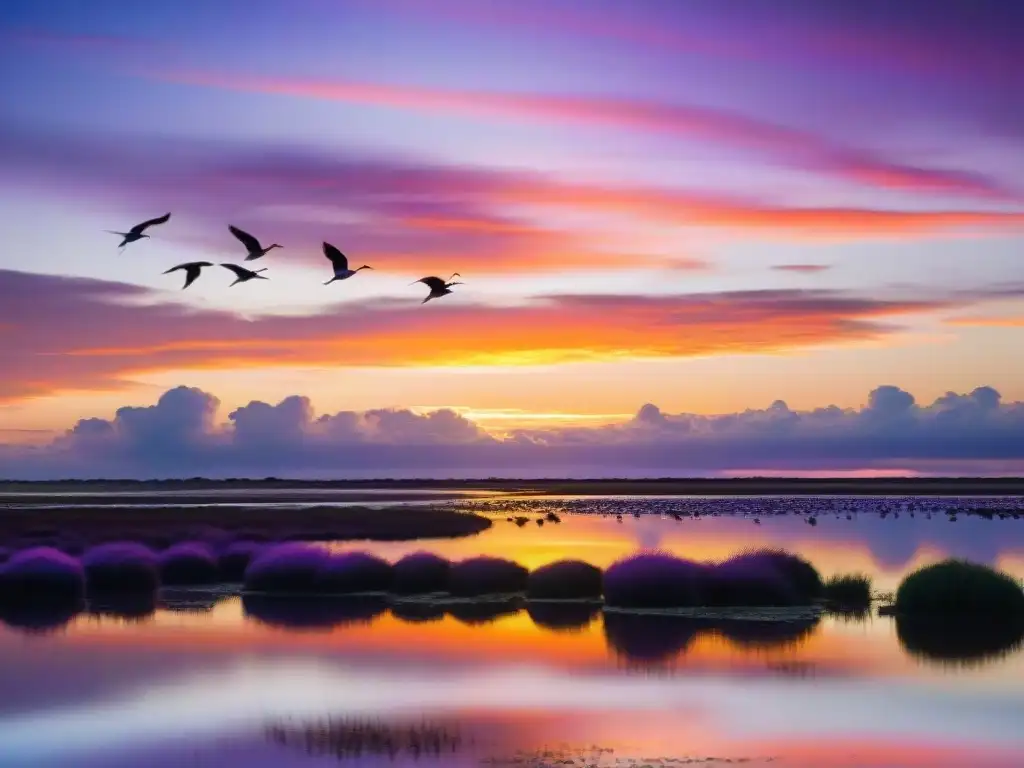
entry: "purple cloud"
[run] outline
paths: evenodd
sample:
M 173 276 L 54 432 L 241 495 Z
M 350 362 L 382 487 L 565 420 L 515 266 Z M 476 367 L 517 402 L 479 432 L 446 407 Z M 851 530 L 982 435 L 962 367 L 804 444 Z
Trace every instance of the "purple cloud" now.
M 891 385 L 873 389 L 864 408 L 846 410 L 835 406 L 796 412 L 780 400 L 765 409 L 720 415 L 668 414 L 648 403 L 629 421 L 609 426 L 520 430 L 496 436 L 450 410 L 421 414 L 401 409 L 316 415 L 307 398 L 290 397 L 275 405 L 255 401 L 231 414 L 227 424 L 214 424 L 209 417 L 218 403 L 213 395 L 183 386 L 167 391 L 153 407 L 121 409 L 111 420 L 83 420 L 49 445 L 32 447 L 7 446 L 0 453 L 0 476 L 7 478 L 237 476 L 294 476 L 298 477 L 540 475 L 626 476 L 648 473 L 724 472 L 747 468 L 773 468 L 791 471 L 924 465 L 936 461 L 970 464 L 1024 459 L 1024 403 L 1004 403 L 994 388 L 980 387 L 967 394 L 948 393 L 927 405 L 918 404 L 910 393 Z

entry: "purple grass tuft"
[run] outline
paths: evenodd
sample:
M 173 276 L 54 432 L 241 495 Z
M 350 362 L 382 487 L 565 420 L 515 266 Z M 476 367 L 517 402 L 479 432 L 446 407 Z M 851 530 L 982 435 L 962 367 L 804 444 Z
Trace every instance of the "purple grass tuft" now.
M 387 600 L 381 596 L 368 595 L 333 597 L 305 597 L 245 594 L 242 598 L 243 611 L 245 615 L 265 625 L 293 630 L 318 631 L 328 631 L 339 626 L 355 624 L 370 624 L 387 610 Z
M 512 561 L 496 557 L 480 556 L 452 564 L 449 573 L 449 591 L 452 595 L 470 597 L 492 594 L 502 594 L 522 592 L 526 590 L 528 575 L 527 569 Z
M 536 626 L 549 631 L 567 633 L 581 632 L 589 626 L 600 612 L 600 605 L 593 603 L 569 602 L 528 602 L 527 607 L 528 614 Z
M 379 557 L 365 552 L 348 552 L 339 554 L 333 554 L 317 573 L 316 588 L 318 592 L 326 594 L 342 594 L 389 591 L 393 577 L 391 564 Z
M 808 561 L 798 556 L 779 549 L 764 548 L 740 553 L 726 561 L 734 565 L 747 564 L 755 568 L 772 568 L 791 584 L 799 603 L 809 603 L 821 597 L 823 590 L 823 583 L 819 573 Z
M 166 585 L 203 585 L 217 583 L 220 579 L 217 559 L 206 544 L 199 542 L 184 542 L 173 546 L 161 553 L 159 557 L 161 581 Z
M 757 557 L 741 556 L 707 568 L 701 591 L 701 604 L 706 606 L 723 607 L 742 607 L 790 606 L 800 602 L 795 586 L 770 560 Z
M 119 593 L 152 594 L 160 587 L 160 573 L 159 564 L 156 554 L 143 544 L 131 542 L 115 542 L 96 546 L 86 551 L 81 560 L 85 571 L 87 589 L 91 593 Z
M 447 591 L 451 563 L 439 556 L 428 552 L 416 552 L 401 558 L 393 567 L 394 578 L 391 590 L 397 594 L 422 594 Z
M 221 578 L 224 582 L 243 582 L 245 572 L 252 559 L 265 549 L 268 545 L 259 542 L 243 540 L 239 540 L 230 544 L 218 554 L 218 566 Z
M 80 561 L 53 548 L 41 547 L 16 552 L 0 569 L 0 603 L 10 606 L 30 605 L 48 602 L 70 603 L 81 601 L 85 591 L 85 574 Z
M 565 559 L 548 564 L 531 572 L 528 579 L 527 596 L 532 599 L 586 599 L 599 598 L 602 593 L 602 573 L 600 569 L 583 561 Z
M 501 600 L 497 601 L 471 602 L 454 602 L 447 607 L 447 612 L 454 620 L 469 626 L 480 626 L 493 623 L 504 617 L 516 615 L 521 609 L 521 603 L 516 600 Z
M 268 547 L 253 558 L 244 574 L 245 590 L 262 592 L 297 593 L 315 593 L 318 572 L 330 560 L 330 552 L 316 545 L 301 543 L 284 543 Z
M 629 662 L 641 665 L 658 665 L 671 662 L 686 651 L 700 630 L 699 623 L 694 619 L 670 615 L 645 615 L 611 612 L 604 612 L 603 628 L 606 641 L 611 649 L 618 655 Z
M 700 606 L 702 584 L 705 578 L 706 569 L 699 564 L 664 553 L 638 553 L 618 561 L 606 570 L 603 580 L 603 589 L 606 605 L 627 608 L 663 608 Z

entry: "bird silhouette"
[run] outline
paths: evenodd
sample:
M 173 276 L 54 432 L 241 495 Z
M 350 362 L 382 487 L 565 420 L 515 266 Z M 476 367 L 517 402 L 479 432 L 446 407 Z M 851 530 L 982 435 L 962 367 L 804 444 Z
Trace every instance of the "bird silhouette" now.
M 172 214 L 169 211 L 167 214 L 143 222 L 134 226 L 127 232 L 122 232 L 107 230 L 108 233 L 119 235 L 124 239 L 119 245 L 119 249 L 123 250 L 126 245 L 144 238 L 149 238 L 151 235 L 144 234 L 144 230 L 151 226 L 162 224 L 168 221 Z
M 229 287 L 241 282 L 246 282 L 253 279 L 270 279 L 258 274 L 267 270 L 265 268 L 253 271 L 235 264 L 227 263 L 221 263 L 220 266 L 224 267 L 235 273 L 236 277 L 235 281 L 231 283 Z
M 331 262 L 334 272 L 334 276 L 323 284 L 326 285 L 338 280 L 344 280 L 351 277 L 361 270 L 366 269 L 374 269 L 368 265 L 364 265 L 355 270 L 349 269 L 348 262 L 348 258 L 336 247 L 325 241 L 323 244 L 323 252 L 326 258 Z
M 185 270 L 186 274 L 186 279 L 182 289 L 188 288 L 200 275 L 202 268 L 214 266 L 209 262 L 202 261 L 200 262 L 190 262 L 181 264 L 167 270 L 162 274 L 167 274 L 179 270 Z
M 432 299 L 439 298 L 451 293 L 450 288 L 455 285 L 461 285 L 461 282 L 450 282 L 452 278 L 457 276 L 461 277 L 460 273 L 453 273 L 447 282 L 438 277 L 434 276 L 425 277 L 418 280 L 411 284 L 422 283 L 426 285 L 430 288 L 430 294 L 420 303 L 424 304 Z
M 260 243 L 259 240 L 250 234 L 232 225 L 229 225 L 229 231 L 246 247 L 247 251 L 246 261 L 258 259 L 264 256 L 275 248 L 281 248 L 281 245 L 274 243 L 264 248 Z

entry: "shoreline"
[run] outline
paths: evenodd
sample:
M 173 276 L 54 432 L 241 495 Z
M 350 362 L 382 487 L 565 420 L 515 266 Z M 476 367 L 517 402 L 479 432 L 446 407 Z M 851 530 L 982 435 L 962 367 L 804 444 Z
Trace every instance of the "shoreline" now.
M 252 503 L 257 493 L 262 503 L 314 503 L 328 493 L 344 493 L 346 502 L 380 502 L 470 499 L 477 494 L 485 498 L 498 494 L 556 496 L 599 496 L 603 495 L 644 496 L 964 496 L 1024 496 L 1024 477 L 976 478 L 941 477 L 931 478 L 750 478 L 720 479 L 691 478 L 623 479 L 493 479 L 481 480 L 397 479 L 373 480 L 288 480 L 275 478 L 214 480 L 203 479 L 171 480 L 0 481 L 0 505 L 55 504 L 55 495 L 65 495 L 60 504 L 100 504 L 114 502 L 110 494 L 125 494 L 124 502 L 157 503 L 173 498 L 207 493 L 203 503 L 229 503 L 235 498 Z

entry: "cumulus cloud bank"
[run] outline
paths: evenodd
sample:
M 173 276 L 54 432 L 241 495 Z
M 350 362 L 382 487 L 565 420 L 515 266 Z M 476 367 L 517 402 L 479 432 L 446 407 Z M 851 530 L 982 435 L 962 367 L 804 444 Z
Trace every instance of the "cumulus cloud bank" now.
M 112 419 L 84 418 L 47 446 L 0 446 L 0 477 L 11 479 L 191 477 L 404 477 L 709 475 L 747 470 L 802 471 L 897 468 L 925 472 L 940 466 L 942 473 L 985 474 L 1024 458 L 1024 402 L 1004 403 L 998 391 L 984 385 L 966 394 L 948 393 L 927 405 L 918 404 L 912 394 L 893 386 L 880 386 L 870 393 L 866 405 L 856 410 L 833 406 L 796 412 L 779 399 L 766 409 L 719 415 L 669 414 L 647 403 L 628 421 L 607 426 L 518 430 L 494 435 L 451 409 L 420 413 L 399 408 L 317 415 L 308 397 L 291 396 L 274 405 L 256 400 L 231 412 L 224 424 L 216 421 L 219 400 L 207 392 L 183 386 L 166 391 L 153 406 L 120 408 Z

